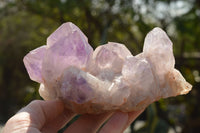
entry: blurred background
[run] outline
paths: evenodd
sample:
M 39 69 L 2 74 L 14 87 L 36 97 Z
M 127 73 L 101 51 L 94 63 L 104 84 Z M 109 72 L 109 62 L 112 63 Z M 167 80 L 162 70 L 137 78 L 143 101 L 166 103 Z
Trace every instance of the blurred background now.
M 134 56 L 142 51 L 144 38 L 149 31 L 156 26 L 160 27 L 166 31 L 173 43 L 174 52 L 176 60 L 176 68 L 181 71 L 186 80 L 193 85 L 193 89 L 189 94 L 166 99 L 162 99 L 155 103 L 151 104 L 139 118 L 132 124 L 128 132 L 137 133 L 195 133 L 200 132 L 200 108 L 199 104 L 200 98 L 200 0 L 0 0 L 0 124 L 4 125 L 8 118 L 15 114 L 21 108 L 34 99 L 41 99 L 38 93 L 39 84 L 30 80 L 23 64 L 23 58 L 29 51 L 34 49 L 39 46 L 46 44 L 46 38 L 57 28 L 63 23 L 70 21 L 77 25 L 87 36 L 90 44 L 94 48 L 109 41 L 119 42 L 125 44 Z

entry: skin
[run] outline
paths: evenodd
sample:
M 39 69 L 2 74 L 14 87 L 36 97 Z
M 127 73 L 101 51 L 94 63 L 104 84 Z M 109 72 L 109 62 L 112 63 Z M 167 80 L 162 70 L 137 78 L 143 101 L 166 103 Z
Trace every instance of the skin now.
M 46 101 L 40 100 L 37 100 L 33 101 L 8 120 L 4 128 L 2 133 L 54 133 L 56 132 L 69 122 L 76 114 L 64 108 L 64 104 L 59 100 Z M 144 111 L 142 110 L 138 111 L 136 111 L 127 113 L 119 112 L 113 112 L 100 114 L 96 115 L 86 114 L 82 115 L 63 132 L 65 133 L 73 133 L 71 132 L 80 133 L 94 133 L 98 131 L 100 133 L 122 133 L 140 114 Z M 106 122 L 103 127 L 101 125 Z

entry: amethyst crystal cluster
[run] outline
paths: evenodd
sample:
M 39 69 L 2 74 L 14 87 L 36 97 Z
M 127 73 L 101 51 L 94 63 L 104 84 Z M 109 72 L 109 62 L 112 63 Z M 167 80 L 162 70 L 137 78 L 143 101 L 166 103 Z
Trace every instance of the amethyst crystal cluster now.
M 144 42 L 143 52 L 135 56 L 133 56 L 127 48 L 123 44 L 112 42 L 99 46 L 93 51 L 92 47 L 89 45 L 87 37 L 85 36 L 77 26 L 69 22 L 62 25 L 53 33 L 47 38 L 47 44 L 29 52 L 24 58 L 24 63 L 29 75 L 31 79 L 41 84 L 39 90 L 40 95 L 46 100 L 57 99 L 61 99 L 65 102 L 65 107 L 77 113 L 99 113 L 113 110 L 119 110 L 127 112 L 144 108 L 153 102 L 160 99 L 187 93 L 191 90 L 192 86 L 186 81 L 179 71 L 174 68 L 175 61 L 172 48 L 172 43 L 164 31 L 159 28 L 155 28 L 150 32 L 147 35 Z

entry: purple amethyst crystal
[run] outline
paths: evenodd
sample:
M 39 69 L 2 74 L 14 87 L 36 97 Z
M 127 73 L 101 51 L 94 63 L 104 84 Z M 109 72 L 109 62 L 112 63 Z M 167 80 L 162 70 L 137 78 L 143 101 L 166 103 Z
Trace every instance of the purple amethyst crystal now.
M 113 42 L 100 46 L 93 51 L 92 47 L 89 45 L 87 37 L 82 32 L 79 28 L 72 23 L 69 22 L 62 25 L 53 33 L 48 37 L 46 45 L 29 52 L 24 58 L 24 63 L 29 75 L 31 79 L 41 84 L 39 91 L 40 95 L 46 100 L 56 99 L 58 98 L 63 100 L 65 104 L 65 107 L 77 113 L 99 113 L 107 111 L 121 110 L 127 112 L 144 108 L 153 102 L 160 99 L 187 93 L 191 90 L 192 86 L 187 82 L 185 80 L 179 71 L 174 68 L 175 61 L 173 56 L 172 43 L 165 32 L 159 28 L 155 28 L 149 33 L 145 39 L 144 47 L 142 53 L 135 56 L 132 55 L 125 45 Z
M 24 63 L 28 72 L 29 75 L 31 79 L 37 82 L 42 83 L 43 83 L 42 72 L 42 61 L 44 57 L 46 50 L 46 46 L 42 46 L 28 53 L 24 58 Z

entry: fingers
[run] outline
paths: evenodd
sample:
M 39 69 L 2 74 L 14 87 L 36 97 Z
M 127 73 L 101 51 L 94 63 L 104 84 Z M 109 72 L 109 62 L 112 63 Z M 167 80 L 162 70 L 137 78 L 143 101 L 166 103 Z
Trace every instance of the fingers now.
M 63 104 L 60 100 L 46 101 L 37 100 L 32 102 L 24 108 L 19 111 L 8 123 L 13 126 L 16 131 L 16 127 L 21 133 L 23 128 L 23 132 L 32 131 L 37 130 L 37 132 L 49 133 L 53 133 L 58 131 L 62 126 L 70 121 L 75 115 L 75 113 L 65 109 Z M 101 128 L 100 133 L 120 133 L 136 119 L 143 111 L 143 110 L 139 111 L 138 111 L 127 113 L 118 112 L 114 113 L 107 113 L 96 115 L 92 115 L 86 114 L 79 117 L 79 119 L 69 126 L 64 133 L 69 133 L 73 132 L 78 133 L 90 133 L 97 132 L 100 127 L 102 126 L 105 121 L 107 121 L 107 123 Z M 10 127 L 6 130 L 12 131 Z
M 30 130 L 37 130 L 39 133 L 39 130 L 43 127 L 46 122 L 56 118 L 57 116 L 63 112 L 64 108 L 62 102 L 58 100 L 50 101 L 46 101 L 36 100 L 32 102 L 25 107 L 21 109 L 18 113 L 8 120 L 7 124 L 5 127 L 7 128 L 6 131 L 18 131 L 22 133 L 24 132 L 28 132 Z
M 52 120 L 44 125 L 44 126 L 41 130 L 42 133 L 54 133 L 56 132 L 65 126 L 76 114 L 68 110 L 65 111 L 61 114 L 59 116 L 58 115 L 56 119 Z
M 137 117 L 144 111 L 142 110 L 138 111 L 136 111 L 128 113 L 118 112 L 114 113 L 109 113 L 97 115 L 84 115 L 80 116 L 78 120 L 73 123 L 70 127 L 68 127 L 64 133 L 69 133 L 73 132 L 80 133 L 90 133 L 97 132 L 97 131 L 106 120 L 108 120 L 106 124 L 100 129 L 99 133 L 122 133 Z
M 73 123 L 73 124 L 68 127 L 64 133 L 90 133 L 97 132 L 97 131 L 101 125 L 113 114 L 111 113 L 103 113 L 105 114 L 93 115 L 88 115 L 88 114 L 80 116 L 78 120 Z
M 59 100 L 45 101 L 40 100 L 36 100 L 27 105 L 26 107 L 19 111 L 19 113 L 28 113 L 30 118 L 30 127 L 34 127 L 40 130 L 42 130 L 46 132 L 55 132 L 59 130 L 65 123 L 71 120 L 71 119 L 75 114 L 68 110 L 64 111 L 64 107 L 63 103 Z
M 136 111 L 128 113 L 118 112 L 115 113 L 102 128 L 100 131 L 100 133 L 122 133 L 136 118 L 144 111 L 142 110 L 140 111 Z
M 50 101 L 35 100 L 29 104 L 24 108 L 19 111 L 18 114 L 21 113 L 28 113 L 30 115 L 31 125 L 31 126 L 35 126 L 36 128 L 41 129 L 47 121 L 50 121 L 55 118 L 62 112 L 63 112 L 64 108 L 62 104 L 63 103 L 58 100 Z
M 19 133 L 25 133 L 30 129 L 29 126 L 30 125 L 29 114 L 27 113 L 20 113 L 18 114 L 17 114 L 10 118 L 6 123 L 3 129 L 2 133 L 14 133 L 12 132 Z M 40 133 L 40 132 L 38 129 L 34 129 L 34 132 L 36 133 Z
M 129 118 L 126 128 L 140 115 L 145 109 L 142 109 L 142 110 L 131 112 L 128 113 L 129 117 Z
M 102 128 L 100 131 L 100 133 L 121 133 L 126 125 L 128 121 L 128 114 L 126 113 L 120 112 L 118 112 L 114 114 Z

